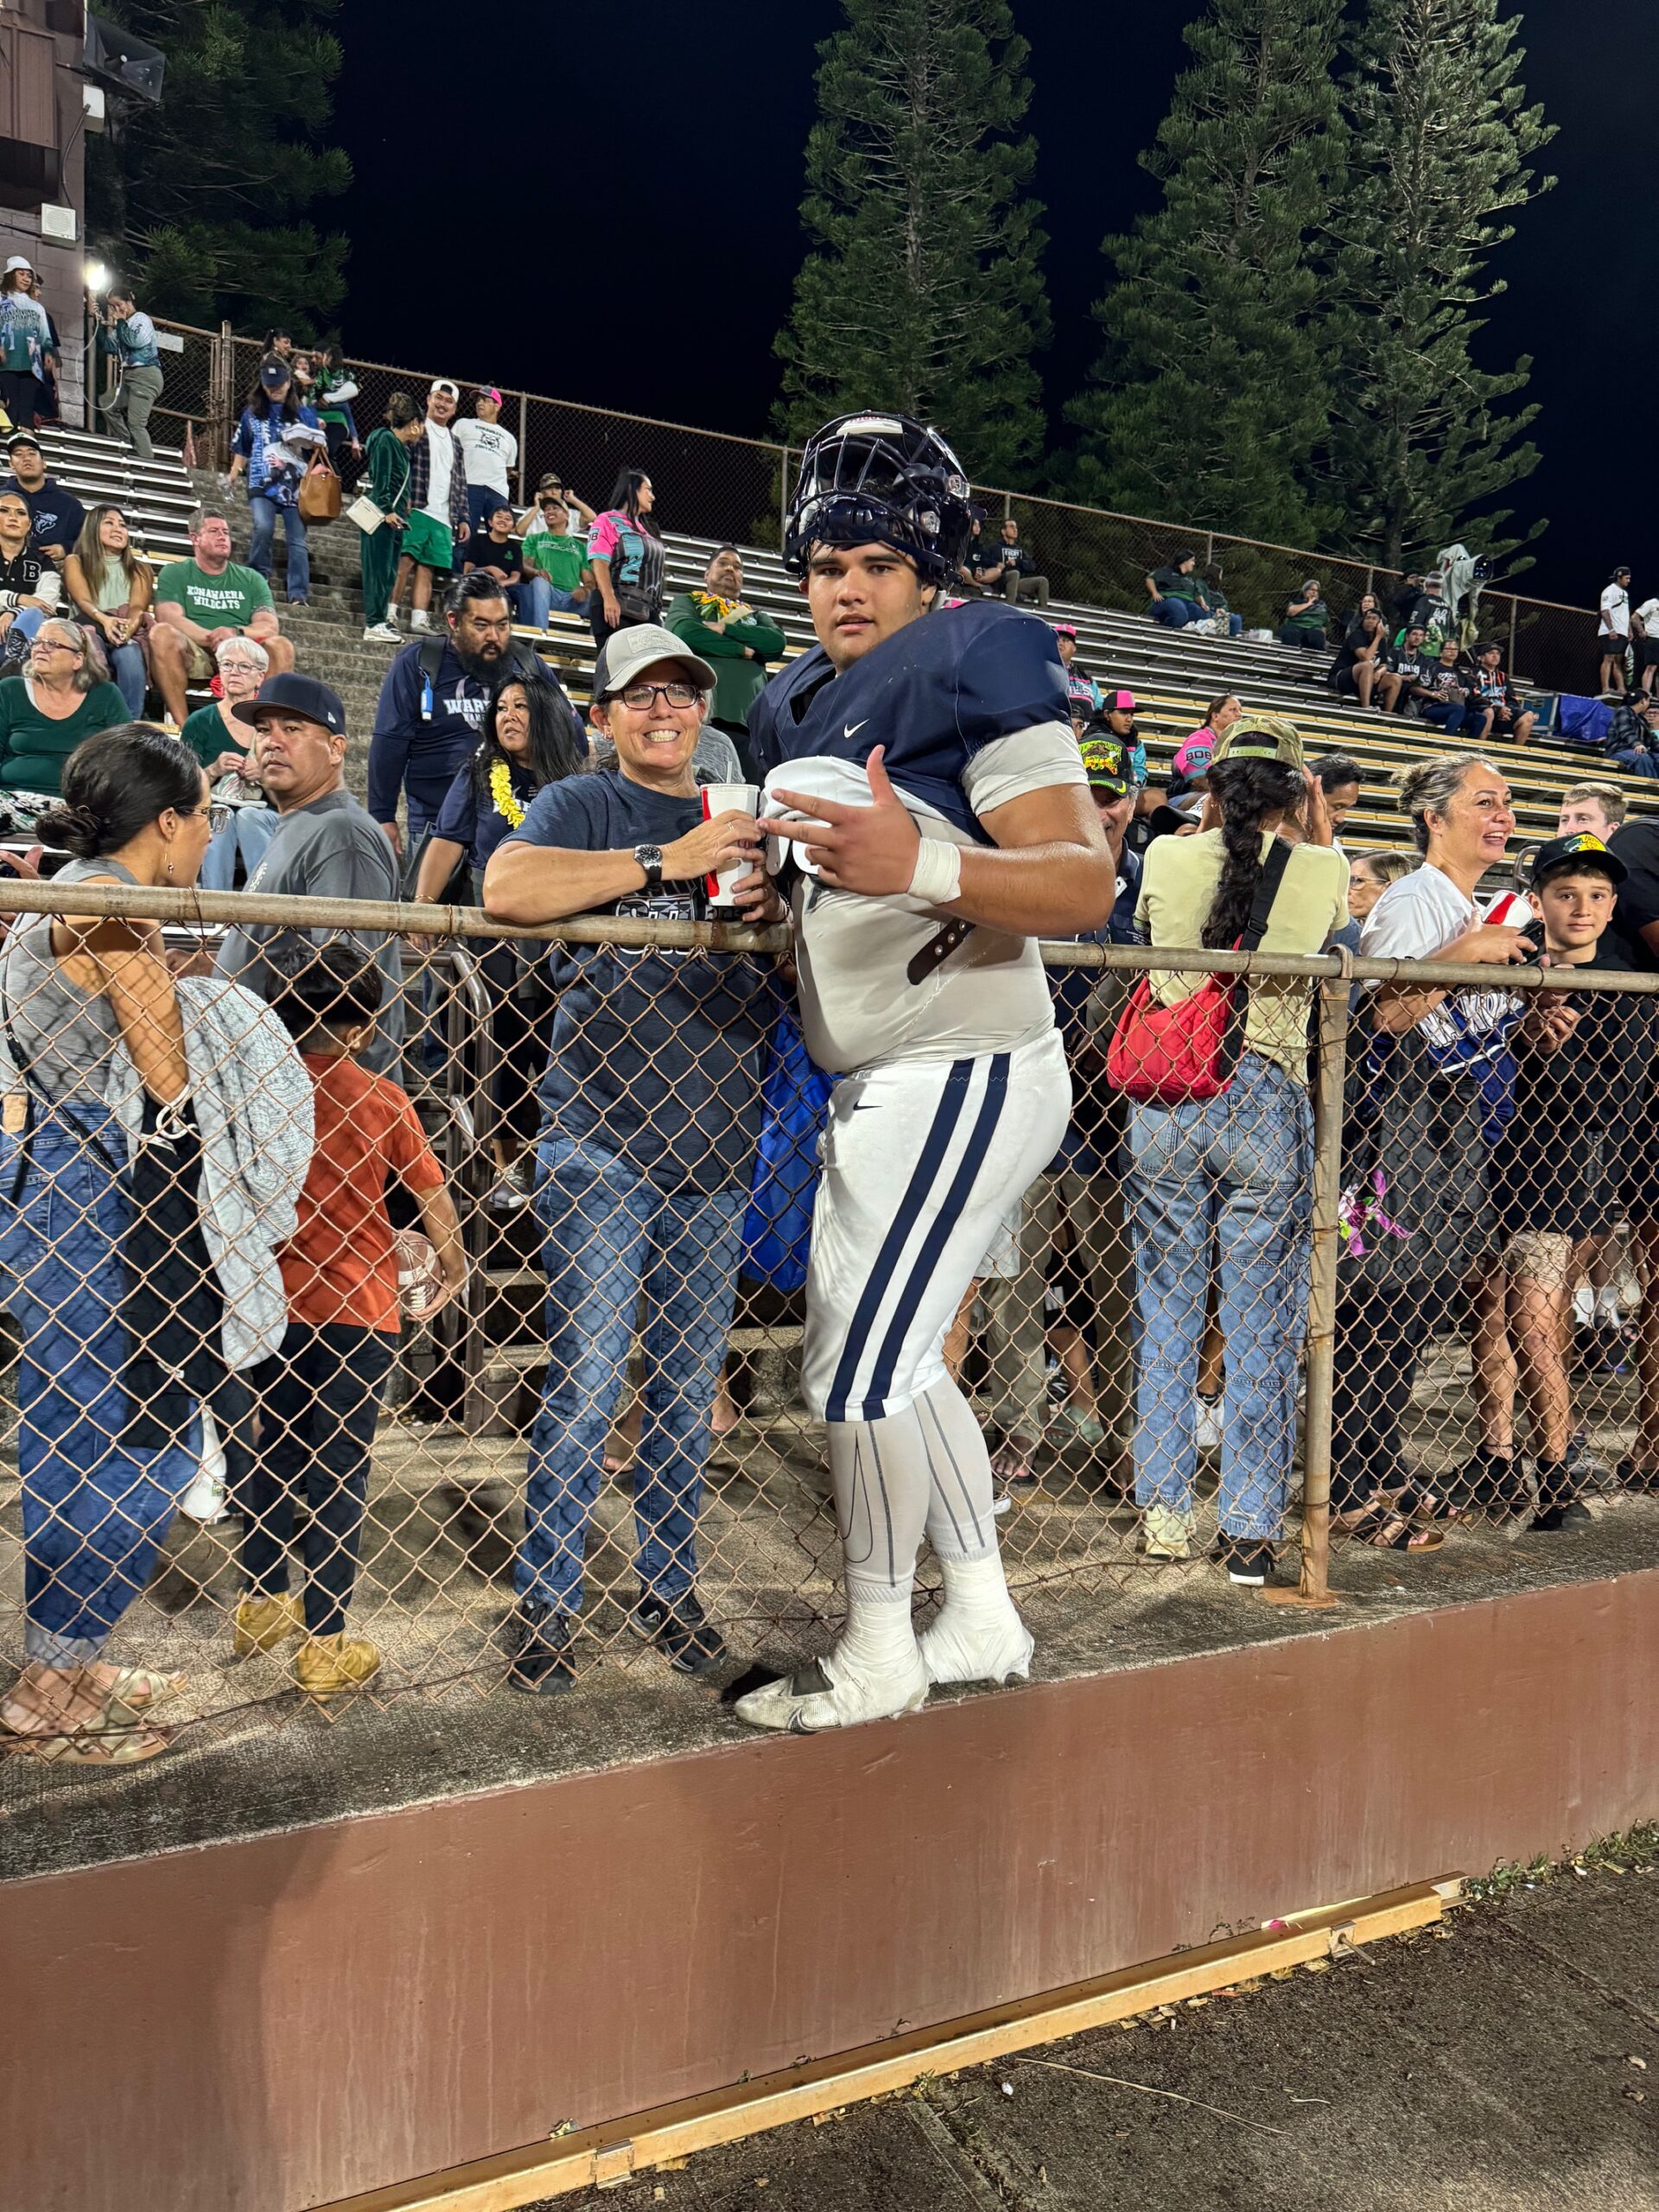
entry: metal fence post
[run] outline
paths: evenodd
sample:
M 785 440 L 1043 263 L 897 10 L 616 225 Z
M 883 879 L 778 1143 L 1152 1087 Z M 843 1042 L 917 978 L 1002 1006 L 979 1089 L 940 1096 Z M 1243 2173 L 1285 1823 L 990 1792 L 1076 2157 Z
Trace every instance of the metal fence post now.
M 1508 651 L 1505 658 L 1505 669 L 1510 678 L 1514 677 L 1516 666 L 1518 601 L 1515 594 L 1510 594 Z
M 1349 1011 L 1351 955 L 1341 950 L 1343 973 L 1319 985 L 1319 1039 L 1315 1073 L 1311 1270 L 1308 1313 L 1300 1596 L 1305 1604 L 1323 1608 L 1333 1604 L 1328 1580 L 1332 1428 L 1332 1409 L 1340 1193 L 1340 1154 Z
M 783 551 L 786 540 L 788 508 L 789 505 L 789 458 L 790 449 L 785 443 L 780 449 L 779 506 L 779 551 Z
M 527 506 L 525 464 L 525 457 L 527 448 L 528 394 L 521 391 L 519 395 L 517 469 L 518 505 L 521 512 Z

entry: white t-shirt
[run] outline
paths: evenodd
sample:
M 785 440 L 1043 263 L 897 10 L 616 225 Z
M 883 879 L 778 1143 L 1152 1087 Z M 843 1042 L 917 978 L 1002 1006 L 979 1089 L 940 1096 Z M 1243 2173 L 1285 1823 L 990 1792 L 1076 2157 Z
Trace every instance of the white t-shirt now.
M 831 891 L 802 874 L 794 898 L 803 1034 L 817 1064 L 844 1074 L 892 1059 L 963 1058 L 1014 1049 L 1046 1033 L 1054 1025 L 1052 997 L 1036 939 L 978 927 L 917 984 L 907 979 L 908 963 L 953 918 L 905 893 L 880 898 Z M 986 744 L 963 766 L 960 784 L 976 815 L 982 817 L 1030 791 L 1067 785 L 1087 786 L 1080 754 L 1068 724 L 1039 724 Z M 866 769 L 843 759 L 809 755 L 772 770 L 767 783 L 807 796 L 870 804 Z M 895 774 L 894 789 L 926 837 L 969 847 L 969 836 L 904 790 Z M 789 810 L 771 801 L 760 810 L 778 814 Z
M 505 500 L 510 499 L 508 473 L 517 462 L 517 438 L 498 423 L 486 423 L 474 416 L 456 422 L 453 427 L 453 438 L 461 453 L 467 486 L 488 488 Z
M 1414 872 L 1388 887 L 1362 925 L 1359 952 L 1364 958 L 1431 960 L 1478 923 L 1486 921 L 1517 926 L 1530 917 L 1530 910 L 1516 893 L 1501 893 L 1484 911 L 1438 868 L 1426 862 Z M 1433 1045 L 1452 1049 L 1464 1038 L 1482 1036 L 1505 1021 L 1518 1002 L 1515 993 L 1465 990 L 1455 995 L 1460 1026 L 1442 1008 L 1434 1009 L 1419 1026 L 1421 1034 Z
M 1648 639 L 1659 642 L 1659 597 L 1655 597 L 1643 603 L 1634 611 L 1643 626 L 1643 634 Z
M 429 496 L 423 512 L 447 528 L 450 525 L 449 492 L 454 461 L 454 449 L 451 429 L 429 419 L 425 426 L 430 459 Z
M 1630 634 L 1630 599 L 1628 590 L 1622 585 L 1610 582 L 1603 590 L 1600 598 L 1600 634 L 1627 638 Z

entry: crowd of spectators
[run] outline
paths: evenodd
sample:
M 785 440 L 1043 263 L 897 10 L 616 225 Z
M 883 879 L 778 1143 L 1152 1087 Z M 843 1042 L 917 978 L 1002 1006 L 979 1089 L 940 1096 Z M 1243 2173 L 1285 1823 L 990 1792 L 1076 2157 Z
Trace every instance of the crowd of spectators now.
M 394 394 L 364 442 L 338 353 L 306 355 L 273 330 L 233 439 L 251 528 L 245 566 L 220 508 L 192 518 L 189 556 L 151 569 L 113 503 L 86 510 L 49 475 L 32 428 L 13 431 L 0 515 L 1 742 L 0 785 L 34 798 L 75 880 L 232 888 L 282 898 L 474 902 L 531 929 L 578 913 L 693 921 L 722 873 L 747 918 L 780 917 L 754 817 L 748 711 L 786 647 L 728 543 L 671 601 L 650 474 L 626 468 L 599 508 L 550 473 L 523 512 L 512 496 L 519 455 L 495 387 Z M 406 1220 L 429 1242 L 432 1313 L 467 1282 L 462 1225 L 410 1096 L 442 1063 L 430 983 L 405 988 L 404 944 L 379 925 L 313 935 L 247 920 L 226 933 L 215 968 L 246 992 L 238 1052 L 304 1142 L 275 1148 L 250 1097 L 194 1087 L 213 1015 L 138 927 L 38 919 L 0 944 L 0 1001 L 33 1132 L 0 1224 L 26 1364 L 47 1376 L 63 1319 L 94 1362 L 136 1321 L 110 1272 L 137 1232 L 169 1247 L 157 1295 L 177 1340 L 126 1413 L 73 1361 L 24 1421 L 24 1486 L 43 1510 L 31 1544 L 28 1666 L 0 1709 L 0 1727 L 79 1762 L 124 1764 L 165 1749 L 164 1679 L 105 1656 L 216 1421 L 243 1529 L 236 1650 L 296 1649 L 296 1679 L 323 1700 L 370 1680 L 380 1654 L 349 1625 L 375 1424 L 395 1358 Z M 1332 1510 L 1346 1540 L 1408 1554 L 1437 1550 L 1450 1521 L 1514 1514 L 1553 1535 L 1589 1518 L 1575 1374 L 1628 1367 L 1626 1239 L 1649 1275 L 1659 1261 L 1653 1008 L 1645 996 L 1520 990 L 1354 985 L 1334 1400 Z M 639 1596 L 628 1624 L 684 1673 L 710 1674 L 728 1655 L 697 1598 L 697 1527 L 789 982 L 770 955 L 481 941 L 475 947 L 491 1049 L 495 1217 L 535 1208 L 547 1287 L 547 1381 L 529 1446 L 509 1680 L 538 1695 L 570 1682 L 585 1556 L 632 1347 L 644 1372 L 632 1478 Z M 1296 1459 L 1312 1220 L 1311 984 L 1268 976 L 1244 985 L 1236 1071 L 1224 1090 L 1171 1105 L 1124 1100 L 1104 1071 L 1128 978 L 1082 969 L 1056 984 L 1077 1103 L 1065 1146 L 994 1247 L 952 1334 L 951 1359 L 980 1361 L 1004 1491 L 1034 1492 L 1064 1451 L 1083 1452 L 1109 1501 L 1132 1505 L 1147 1564 L 1192 1560 L 1206 1459 L 1216 1455 L 1217 1561 L 1236 1585 L 1278 1588 Z M 1482 745 L 1527 745 L 1535 724 L 1493 640 L 1465 650 L 1414 577 L 1385 605 L 1367 594 L 1337 647 L 1331 687 L 1363 709 L 1427 724 L 1440 743 L 1399 780 L 1410 849 L 1344 851 L 1343 831 L 1372 772 L 1345 753 L 1307 760 L 1293 723 L 1223 691 L 1164 763 L 1148 759 L 1136 695 L 1081 665 L 1075 626 L 1054 625 L 1060 683 L 1118 886 L 1099 944 L 1516 965 L 1659 968 L 1659 835 L 1610 780 L 1575 785 L 1517 886 L 1483 901 L 1516 828 L 1507 782 Z M 392 645 L 368 743 L 366 805 L 346 789 L 346 709 L 283 638 L 270 583 L 280 523 L 289 607 L 310 596 L 302 484 L 320 455 L 361 465 L 364 642 Z M 1465 1465 L 1417 1474 L 1411 1395 L 1431 1338 L 1467 1334 L 1478 1437 Z M 1659 774 L 1659 601 L 1632 611 L 1624 570 L 1604 594 L 1605 690 L 1639 649 L 1619 764 Z M 1220 571 L 1183 550 L 1145 576 L 1148 615 L 1163 628 L 1238 636 Z M 960 588 L 1047 608 L 1049 584 L 1011 514 L 969 548 Z M 126 1184 L 111 1165 L 124 1110 L 147 1132 L 193 1090 L 197 1110 L 160 1185 Z M 599 651 L 586 721 L 527 639 L 559 612 L 586 619 Z M 220 1270 L 225 1209 L 244 1202 L 285 1227 L 261 1297 Z M 1659 1352 L 1640 1339 L 1638 1439 L 1610 1484 L 1659 1489 Z M 0 300 L 1 375 L 38 382 L 48 353 L 16 272 Z M 115 335 L 137 323 L 121 410 L 137 451 L 160 385 L 131 300 L 116 296 Z M 1329 651 L 1331 610 L 1312 576 L 1283 605 L 1281 643 Z M 76 1236 L 46 1235 L 53 1179 L 99 1151 Z M 1202 975 L 1151 967 L 1147 988 L 1172 1009 L 1209 986 Z M 85 1497 L 118 1478 L 120 1529 L 87 1539 Z M 226 1310 L 239 1300 L 249 1356 L 227 1358 Z M 17 380 L 0 389 L 16 423 L 39 401 Z M 179 737 L 142 725 L 152 686 Z

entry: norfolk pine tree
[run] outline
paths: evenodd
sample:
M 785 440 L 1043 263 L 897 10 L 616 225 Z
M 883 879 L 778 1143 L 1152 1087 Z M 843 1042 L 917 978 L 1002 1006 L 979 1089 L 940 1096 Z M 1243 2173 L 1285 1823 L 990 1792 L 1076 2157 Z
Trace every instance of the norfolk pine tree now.
M 1501 535 L 1510 514 L 1487 503 L 1535 467 L 1538 451 L 1521 436 L 1538 410 L 1502 405 L 1524 388 L 1532 362 L 1523 355 L 1508 372 L 1489 373 L 1475 365 L 1471 344 L 1484 325 L 1478 307 L 1504 288 L 1484 267 L 1491 251 L 1514 234 L 1508 214 L 1554 183 L 1527 165 L 1554 134 L 1516 79 L 1525 54 L 1514 43 L 1519 19 L 1501 20 L 1496 0 L 1370 0 L 1347 87 L 1351 128 L 1350 185 L 1333 213 L 1333 329 L 1341 358 L 1336 391 L 1333 489 L 1341 503 L 1344 543 L 1391 568 L 1460 536 L 1500 558 L 1521 542 Z
M 285 322 L 300 336 L 321 334 L 344 296 L 345 238 L 321 235 L 308 216 L 315 205 L 349 187 L 352 167 L 343 151 L 319 143 L 341 60 L 340 43 L 326 29 L 338 0 L 100 0 L 100 11 L 164 50 L 168 68 L 160 103 L 118 102 L 107 136 L 89 141 L 89 228 L 97 251 L 141 284 L 145 308 L 194 322 L 227 317 L 249 327 Z
M 1015 136 L 1029 101 L 1026 41 L 1015 35 L 1007 0 L 844 0 L 847 27 L 822 44 L 817 80 L 819 117 L 808 138 L 803 223 L 812 245 L 797 278 L 791 316 L 774 348 L 785 365 L 778 420 L 785 436 L 800 440 L 829 416 L 855 408 L 892 406 L 938 423 L 979 480 L 1006 481 L 1036 461 L 1045 442 L 1039 385 L 1031 356 L 1048 341 L 1050 321 L 1040 269 L 1039 207 L 1026 195 L 1034 160 L 1031 142 Z
M 1343 168 L 1344 136 L 1333 75 L 1342 0 L 1212 0 L 1208 11 L 1183 32 L 1194 61 L 1177 81 L 1173 105 L 1142 164 L 1164 182 L 1164 206 L 1103 246 L 1116 264 L 1117 280 L 1096 310 L 1108 340 L 1092 385 L 1066 410 L 1082 432 L 1075 481 L 1079 494 L 1109 506 L 1300 544 L 1313 543 L 1330 516 L 1307 492 L 1308 461 L 1328 441 L 1331 390 L 1317 242 Z

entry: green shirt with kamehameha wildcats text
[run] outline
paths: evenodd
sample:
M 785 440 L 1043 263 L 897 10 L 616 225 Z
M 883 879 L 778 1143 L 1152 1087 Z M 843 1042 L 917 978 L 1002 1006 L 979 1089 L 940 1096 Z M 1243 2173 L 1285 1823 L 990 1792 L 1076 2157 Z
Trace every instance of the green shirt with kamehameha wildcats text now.
M 245 629 L 259 610 L 273 608 L 273 599 L 267 582 L 251 569 L 232 561 L 219 575 L 208 575 L 193 560 L 176 560 L 161 567 L 155 594 L 157 603 L 170 602 L 181 605 L 189 620 L 207 630 L 226 628 Z

